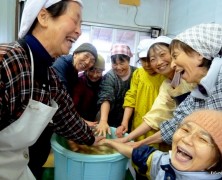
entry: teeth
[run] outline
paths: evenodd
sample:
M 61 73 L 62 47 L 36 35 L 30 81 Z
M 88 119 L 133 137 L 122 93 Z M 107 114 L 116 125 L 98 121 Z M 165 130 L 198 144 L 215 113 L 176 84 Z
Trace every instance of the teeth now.
M 192 156 L 188 154 L 188 153 L 181 149 L 178 149 L 178 154 L 182 156 L 187 159 L 192 159 Z
M 181 151 L 177 153 L 179 154 L 185 158 L 187 159 L 191 159 L 193 158 L 184 152 Z
M 165 69 L 167 65 L 163 65 L 157 69 L 161 70 Z
M 72 43 L 74 43 L 76 40 L 73 38 L 69 37 L 68 40 Z
M 73 42 L 71 43 L 75 43 L 76 40 L 74 39 L 70 40 Z

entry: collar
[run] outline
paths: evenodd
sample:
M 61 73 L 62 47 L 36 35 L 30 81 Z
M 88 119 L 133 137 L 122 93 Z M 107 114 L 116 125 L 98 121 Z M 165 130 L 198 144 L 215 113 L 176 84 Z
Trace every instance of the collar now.
M 171 166 L 170 164 L 165 164 L 167 165 L 160 165 L 162 170 L 165 171 L 164 179 L 166 179 L 175 180 L 176 178 L 176 176 L 174 170 Z
M 53 59 L 42 45 L 33 35 L 29 34 L 25 36 L 25 40 L 26 42 L 29 46 L 32 51 L 34 59 L 35 60 L 46 65 L 47 63 L 47 66 L 51 66 L 54 60 L 54 57 Z
M 212 63 L 210 69 L 208 71 L 206 76 L 201 79 L 199 86 L 196 88 L 191 92 L 191 96 L 201 99 L 205 99 L 212 94 L 212 90 L 214 89 L 216 81 L 217 81 L 218 75 L 222 65 L 222 59 L 220 58 L 215 58 Z
M 221 180 L 222 178 L 222 176 L 219 171 L 219 173 L 215 173 L 215 174 L 204 171 L 191 172 L 187 171 L 180 171 L 175 168 L 172 164 L 171 161 L 171 157 L 172 151 L 169 151 L 169 163 L 164 165 L 161 165 L 161 168 L 165 173 L 164 179 L 168 179 L 172 180 L 176 179 L 185 180 L 190 180 L 199 179 L 199 177 L 202 177 L 202 179 L 215 180 Z
M 34 35 L 29 34 L 24 37 L 24 38 L 26 42 L 29 46 L 32 52 L 34 60 L 34 78 L 39 81 L 39 82 L 43 84 L 47 84 L 48 80 L 48 70 L 49 66 L 51 66 L 54 60 L 49 54 L 39 41 L 33 36 Z

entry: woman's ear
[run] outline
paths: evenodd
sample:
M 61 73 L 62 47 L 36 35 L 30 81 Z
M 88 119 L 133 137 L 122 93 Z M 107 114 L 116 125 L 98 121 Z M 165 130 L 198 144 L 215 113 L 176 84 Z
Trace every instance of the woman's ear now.
M 50 16 L 48 12 L 44 7 L 43 9 L 41 9 L 37 17 L 39 24 L 43 27 L 47 27 L 48 23 L 48 20 Z

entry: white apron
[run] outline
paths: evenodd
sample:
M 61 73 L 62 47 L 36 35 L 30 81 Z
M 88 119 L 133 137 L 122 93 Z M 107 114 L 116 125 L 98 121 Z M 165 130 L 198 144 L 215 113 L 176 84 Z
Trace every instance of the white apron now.
M 33 92 L 34 74 L 34 66 L 32 54 L 31 50 L 29 48 L 31 60 L 31 70 L 32 72 L 31 77 L 32 85 L 31 93 L 31 97 L 27 106 L 20 118 L 2 130 L 0 132 L 0 180 L 31 180 L 35 179 L 34 175 L 31 172 L 27 165 L 29 161 L 29 156 L 28 147 L 32 145 L 36 142 L 40 135 L 51 120 L 58 108 L 58 106 L 55 101 L 51 100 L 51 107 L 39 102 L 32 99 Z

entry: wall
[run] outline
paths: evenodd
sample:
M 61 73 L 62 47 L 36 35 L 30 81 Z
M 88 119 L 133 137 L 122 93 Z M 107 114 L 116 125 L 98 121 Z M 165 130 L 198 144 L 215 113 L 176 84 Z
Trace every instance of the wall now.
M 95 23 L 117 25 L 131 27 L 137 27 L 146 28 L 152 26 L 157 26 L 165 29 L 166 22 L 167 16 L 166 10 L 168 6 L 169 2 L 168 0 L 140 0 L 140 6 L 136 7 L 137 6 L 132 6 L 119 4 L 119 0 L 83 0 L 84 5 L 83 16 L 83 22 L 91 22 Z M 136 24 L 134 21 L 135 18 Z M 137 11 L 138 8 L 138 13 Z
M 0 10 L 0 43 L 5 42 L 9 42 L 14 41 L 15 37 L 15 14 L 16 4 L 16 0 L 0 0 L 0 5 L 1 3 Z
M 185 0 L 187 1 L 181 0 L 170 0 L 169 13 L 168 25 L 167 34 L 172 37 L 173 37 L 178 34 L 182 31 L 197 24 L 204 23 L 208 23 L 213 22 L 218 23 L 222 23 L 222 17 L 221 19 L 222 11 L 222 1 L 220 0 Z
M 169 0 L 140 0 L 141 4 L 136 9 L 136 6 L 132 6 L 119 4 L 119 0 L 82 0 L 84 4 L 83 17 L 83 22 L 97 23 L 102 24 L 107 24 L 132 28 L 144 28 L 149 30 L 151 26 L 156 26 L 165 29 L 166 25 L 166 19 L 168 18 L 167 9 L 169 4 Z M 15 38 L 15 12 L 16 0 L 0 0 L 1 5 L 0 10 L 0 42 L 12 42 Z
M 149 26 L 157 26 L 165 29 L 165 33 L 172 37 L 176 35 L 187 28 L 200 23 L 207 22 L 211 22 L 222 23 L 222 17 L 221 19 L 222 9 L 222 0 L 186 0 L 188 1 L 180 0 L 141 0 L 141 4 L 138 8 L 137 16 L 136 13 L 136 6 L 123 5 L 119 4 L 119 0 L 83 0 L 84 4 L 83 17 L 83 21 L 86 22 L 117 25 L 131 27 L 149 28 Z M 15 40 L 15 5 L 16 0 L 0 0 L 1 7 L 0 8 L 0 42 L 9 42 Z M 136 22 L 135 25 L 134 18 Z

